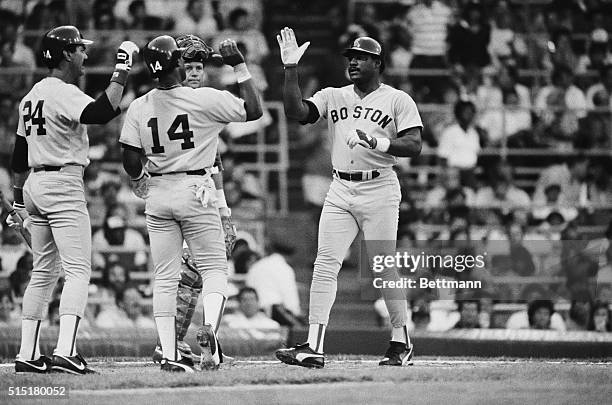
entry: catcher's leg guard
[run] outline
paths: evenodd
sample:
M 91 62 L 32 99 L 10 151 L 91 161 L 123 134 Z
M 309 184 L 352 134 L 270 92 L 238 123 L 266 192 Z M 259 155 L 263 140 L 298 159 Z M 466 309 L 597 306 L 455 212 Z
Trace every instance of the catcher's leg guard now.
M 182 263 L 181 275 L 177 295 L 176 338 L 180 341 L 184 339 L 192 319 L 199 296 L 202 290 L 202 279 L 198 271 L 187 262 Z

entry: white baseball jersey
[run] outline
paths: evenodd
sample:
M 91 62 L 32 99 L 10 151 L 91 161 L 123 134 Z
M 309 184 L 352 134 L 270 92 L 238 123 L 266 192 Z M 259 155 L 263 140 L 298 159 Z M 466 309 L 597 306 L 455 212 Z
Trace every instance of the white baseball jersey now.
M 20 103 L 17 135 L 25 138 L 28 144 L 28 163 L 29 167 L 54 166 L 64 166 L 70 164 L 87 166 L 89 162 L 88 155 L 89 142 L 86 125 L 80 123 L 81 114 L 87 105 L 94 101 L 91 97 L 82 92 L 78 87 L 53 77 L 47 77 L 36 83 Z
M 350 150 L 344 138 L 352 131 L 359 129 L 372 137 L 396 139 L 399 132 L 414 127 L 422 127 L 422 122 L 415 103 L 411 97 L 406 93 L 383 84 L 376 90 L 362 98 L 358 96 L 352 84 L 341 88 L 326 88 L 314 94 L 308 101 L 312 102 L 317 108 L 321 117 L 328 119 L 328 126 L 332 144 L 332 163 L 334 168 L 344 171 L 359 170 L 368 170 L 393 166 L 397 161 L 395 157 L 386 153 L 358 146 Z
M 120 138 L 120 142 L 143 150 L 148 160 L 145 167 L 149 173 L 166 173 L 197 170 L 213 166 L 218 147 L 218 134 L 228 122 L 239 122 L 247 120 L 244 101 L 228 92 L 209 88 L 176 87 L 168 90 L 155 89 L 133 101 L 128 109 Z

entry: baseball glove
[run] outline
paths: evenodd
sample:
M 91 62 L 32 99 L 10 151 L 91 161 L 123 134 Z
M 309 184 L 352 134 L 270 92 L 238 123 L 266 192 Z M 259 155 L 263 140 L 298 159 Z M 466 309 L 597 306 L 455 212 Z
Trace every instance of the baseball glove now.
M 191 62 L 193 61 L 205 63 L 210 62 L 220 64 L 222 63 L 221 55 L 215 53 L 214 49 L 207 44 L 200 38 L 194 35 L 188 34 L 187 35 L 183 35 L 176 38 L 177 45 L 182 49 L 182 56 L 185 62 Z

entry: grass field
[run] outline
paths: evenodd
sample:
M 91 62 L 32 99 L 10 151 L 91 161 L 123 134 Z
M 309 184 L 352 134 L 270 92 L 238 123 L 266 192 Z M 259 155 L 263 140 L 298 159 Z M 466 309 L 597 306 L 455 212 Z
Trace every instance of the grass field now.
M 413 367 L 395 368 L 384 368 L 377 366 L 376 358 L 339 357 L 331 357 L 323 370 L 313 370 L 283 365 L 269 359 L 240 359 L 213 372 L 199 372 L 191 375 L 162 373 L 158 366 L 144 359 L 136 359 L 117 361 L 94 359 L 89 364 L 101 374 L 82 376 L 61 374 L 39 375 L 16 375 L 11 364 L 0 365 L 0 403 L 63 403 L 110 404 L 114 405 L 139 403 L 164 404 L 221 404 L 225 403 L 280 404 L 335 404 L 489 404 L 606 404 L 612 401 L 612 362 L 470 359 L 453 359 L 417 358 Z M 9 387 L 66 386 L 69 393 L 68 398 L 56 399 L 8 396 Z

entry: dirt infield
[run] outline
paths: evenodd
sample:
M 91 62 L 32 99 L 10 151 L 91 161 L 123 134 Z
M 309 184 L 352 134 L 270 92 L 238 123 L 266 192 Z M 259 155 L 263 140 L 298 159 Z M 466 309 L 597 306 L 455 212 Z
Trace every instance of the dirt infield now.
M 67 398 L 54 398 L 54 402 L 68 403 L 107 404 L 161 403 L 165 404 L 224 403 L 287 404 L 323 403 L 343 404 L 374 403 L 473 404 L 484 403 L 523 404 L 527 403 L 542 404 L 606 404 L 612 396 L 611 376 L 612 362 L 500 360 L 476 359 L 457 360 L 451 359 L 417 359 L 414 366 L 401 368 L 381 368 L 371 356 L 362 359 L 337 357 L 331 359 L 321 371 L 288 366 L 269 360 L 240 359 L 214 372 L 200 372 L 190 375 L 161 373 L 159 366 L 145 360 L 125 361 L 92 361 L 91 366 L 98 371 L 99 375 L 77 376 L 61 374 L 39 375 L 15 375 L 11 364 L 0 365 L 0 403 L 45 403 L 50 399 L 39 396 L 9 396 L 9 387 L 49 387 L 67 387 Z

